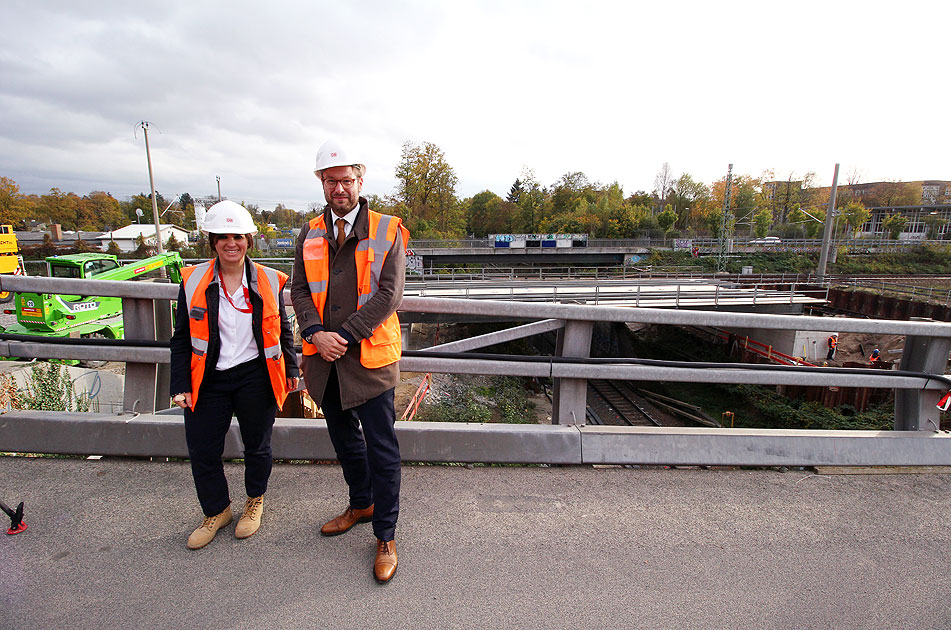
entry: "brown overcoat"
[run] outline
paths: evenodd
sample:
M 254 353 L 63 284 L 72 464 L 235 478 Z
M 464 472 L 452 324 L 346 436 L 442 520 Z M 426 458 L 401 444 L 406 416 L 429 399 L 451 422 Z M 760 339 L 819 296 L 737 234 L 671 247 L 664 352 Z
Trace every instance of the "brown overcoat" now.
M 309 223 L 302 229 L 297 241 L 291 291 L 292 301 L 300 330 L 304 331 L 312 325 L 320 324 L 328 331 L 336 332 L 343 328 L 358 342 L 350 345 L 344 355 L 335 361 L 340 385 L 340 400 L 343 409 L 353 408 L 396 386 L 399 382 L 399 362 L 373 370 L 366 368 L 360 363 L 360 340 L 370 337 L 374 331 L 401 303 L 405 277 L 405 250 L 402 238 L 396 238 L 382 267 L 378 290 L 362 308 L 357 309 L 357 278 L 355 256 L 358 240 L 369 238 L 369 218 L 367 200 L 360 196 L 360 209 L 350 234 L 338 253 L 332 227 L 322 236 L 328 241 L 330 266 L 327 295 L 322 321 L 319 315 L 308 286 L 302 255 L 304 241 L 309 230 Z M 317 404 L 321 403 L 332 365 L 316 354 L 303 357 L 303 378 L 309 394 Z M 332 226 L 335 218 L 328 205 L 324 210 L 325 225 Z

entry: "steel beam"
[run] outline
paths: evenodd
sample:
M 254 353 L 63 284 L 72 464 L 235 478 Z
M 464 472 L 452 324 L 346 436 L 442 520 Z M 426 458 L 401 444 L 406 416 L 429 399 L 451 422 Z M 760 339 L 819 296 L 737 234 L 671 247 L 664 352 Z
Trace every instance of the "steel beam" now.
M 452 352 L 462 352 L 494 345 L 563 328 L 566 323 L 562 320 L 549 319 L 502 330 L 423 349 L 427 351 Z

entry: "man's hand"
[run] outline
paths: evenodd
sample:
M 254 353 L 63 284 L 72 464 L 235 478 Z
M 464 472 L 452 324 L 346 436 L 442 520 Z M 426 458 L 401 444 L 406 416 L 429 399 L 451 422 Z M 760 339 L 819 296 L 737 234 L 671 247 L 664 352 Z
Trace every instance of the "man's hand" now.
M 176 395 L 173 399 L 173 402 L 182 409 L 190 407 L 192 402 L 191 392 L 185 392 Z
M 320 331 L 315 333 L 311 337 L 311 341 L 317 348 L 319 354 L 325 361 L 332 362 L 336 360 L 346 352 L 348 344 L 347 340 L 335 332 L 325 331 Z

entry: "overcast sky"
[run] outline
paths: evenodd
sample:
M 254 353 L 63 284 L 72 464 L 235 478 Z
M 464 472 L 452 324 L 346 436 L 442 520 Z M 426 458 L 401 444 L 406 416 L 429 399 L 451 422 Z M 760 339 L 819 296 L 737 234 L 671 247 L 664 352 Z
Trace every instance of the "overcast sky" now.
M 758 176 L 770 168 L 780 180 L 814 170 L 819 184 L 830 185 L 835 162 L 841 162 L 840 180 L 859 172 L 862 181 L 951 179 L 950 5 L 943 2 L 666 2 L 384 1 L 161 2 L 5 0 L 0 45 L 0 175 L 14 179 L 25 193 L 46 193 L 52 187 L 81 194 L 103 189 L 120 198 L 150 189 L 141 120 L 151 122 L 149 137 L 156 189 L 166 196 L 215 194 L 218 175 L 224 196 L 270 208 L 278 202 L 300 209 L 323 196 L 312 171 L 317 145 L 331 137 L 352 147 L 368 165 L 364 192 L 391 195 L 403 141 L 438 144 L 459 178 L 458 195 L 465 198 L 488 188 L 503 197 L 526 166 L 547 186 L 569 171 L 583 171 L 592 182 L 620 182 L 626 194 L 651 189 L 662 163 L 708 184 L 724 176 L 729 162 L 737 173 Z

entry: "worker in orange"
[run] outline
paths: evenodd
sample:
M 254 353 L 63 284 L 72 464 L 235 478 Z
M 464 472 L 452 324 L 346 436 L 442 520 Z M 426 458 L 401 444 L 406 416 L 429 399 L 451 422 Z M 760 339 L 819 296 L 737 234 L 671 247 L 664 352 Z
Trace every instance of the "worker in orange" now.
M 828 347 L 827 360 L 833 360 L 834 358 L 837 346 L 837 340 L 838 334 L 834 333 L 828 337 L 827 343 Z
M 272 467 L 271 435 L 277 409 L 282 406 L 288 393 L 297 389 L 299 374 L 292 330 L 284 307 L 283 290 L 289 276 L 251 261 L 246 255 L 257 229 L 249 212 L 239 204 L 225 200 L 209 208 L 201 227 L 216 255 L 212 260 L 183 269 L 175 327 L 171 342 L 171 392 L 173 402 L 184 410 L 185 435 L 196 490 L 204 517 L 203 523 L 187 538 L 188 549 L 199 549 L 211 542 L 218 530 L 232 521 L 231 501 L 221 458 L 233 415 L 237 417 L 244 448 L 246 503 L 235 529 L 236 538 L 248 538 L 260 528 L 265 494 Z
M 876 348 L 872 352 L 868 360 L 874 365 L 878 364 L 880 360 L 880 350 Z

